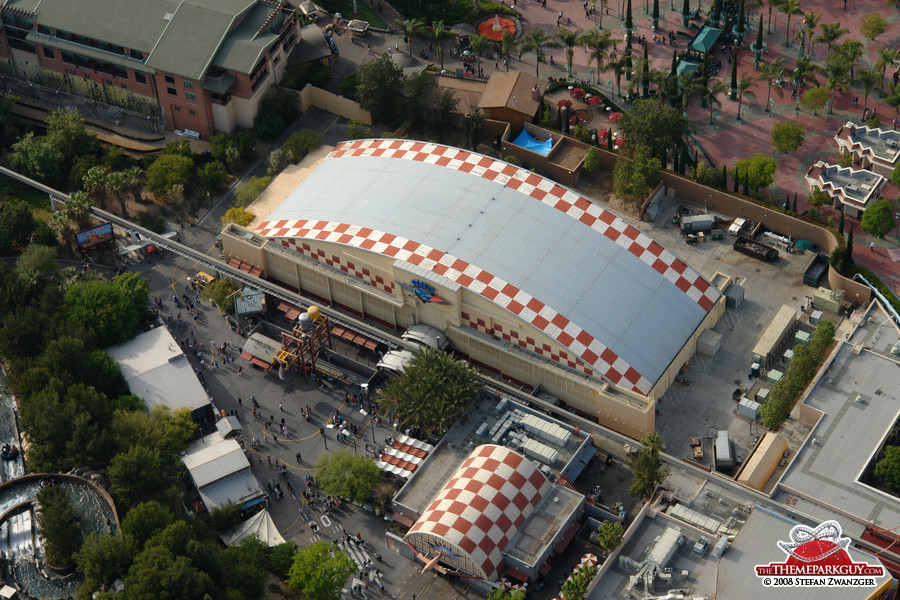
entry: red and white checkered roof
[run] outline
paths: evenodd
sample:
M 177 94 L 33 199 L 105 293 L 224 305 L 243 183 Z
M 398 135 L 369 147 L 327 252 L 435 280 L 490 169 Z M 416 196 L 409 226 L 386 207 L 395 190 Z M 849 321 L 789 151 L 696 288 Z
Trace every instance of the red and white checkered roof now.
M 312 239 L 359 248 L 406 261 L 448 278 L 502 307 L 557 341 L 592 367 L 605 379 L 644 395 L 650 392 L 654 383 L 592 335 L 546 304 L 496 275 L 466 261 L 414 240 L 359 225 L 321 220 L 285 219 L 263 222 L 257 228 L 260 234 L 272 238 L 281 238 L 284 245 L 298 250 L 297 239 Z M 510 164 L 461 149 L 421 142 L 375 139 L 340 143 L 327 157 L 332 158 L 368 156 L 409 160 L 442 166 L 472 174 L 521 192 L 570 216 L 627 250 L 660 274 L 706 311 L 710 310 L 720 295 L 719 291 L 685 263 L 652 239 L 610 212 L 552 181 Z
M 525 457 L 505 447 L 494 445 L 481 445 L 473 451 L 429 505 L 407 534 L 406 539 L 416 539 L 415 533 L 434 538 L 434 544 L 443 545 L 448 543 L 464 552 L 485 579 L 496 581 L 504 569 L 503 551 L 551 488 L 551 482 Z

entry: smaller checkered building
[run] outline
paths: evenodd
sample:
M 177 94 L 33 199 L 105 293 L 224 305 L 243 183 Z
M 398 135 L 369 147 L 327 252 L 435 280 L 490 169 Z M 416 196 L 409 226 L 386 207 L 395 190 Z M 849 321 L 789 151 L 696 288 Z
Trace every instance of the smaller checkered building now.
M 505 571 L 504 551 L 554 485 L 524 456 L 501 446 L 488 444 L 477 447 L 462 464 L 405 536 L 404 540 L 424 556 L 432 557 L 438 553 L 443 553 L 441 563 L 494 582 Z

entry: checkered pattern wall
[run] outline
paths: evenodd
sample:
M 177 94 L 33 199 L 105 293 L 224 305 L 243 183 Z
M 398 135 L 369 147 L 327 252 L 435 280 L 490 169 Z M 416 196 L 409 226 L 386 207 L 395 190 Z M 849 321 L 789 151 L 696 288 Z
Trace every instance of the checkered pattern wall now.
M 282 245 L 334 268 L 339 269 L 345 273 L 352 275 L 369 283 L 374 287 L 389 293 L 393 293 L 394 289 L 393 281 L 384 276 L 374 273 L 367 267 L 356 265 L 351 261 L 345 261 L 333 254 L 329 257 L 324 250 L 318 248 L 314 249 L 309 244 L 300 242 L 296 239 L 281 239 Z
M 462 550 L 484 579 L 495 581 L 504 570 L 503 550 L 527 520 L 543 497 L 548 494 L 552 484 L 527 458 L 511 450 L 498 445 L 483 445 L 474 449 L 430 504 L 404 538 L 415 545 L 426 539 L 426 547 L 417 548 L 421 553 L 434 555 L 433 545 L 451 545 Z
M 541 353 L 567 364 L 579 360 L 605 379 L 644 395 L 651 391 L 653 383 L 601 342 L 549 306 L 495 275 L 467 262 L 416 241 L 361 226 L 337 222 L 294 219 L 264 222 L 256 228 L 264 236 L 283 239 L 282 243 L 299 250 L 297 239 L 313 239 L 350 246 L 404 260 L 448 278 L 493 302 L 536 328 L 568 350 L 566 357 L 539 347 Z M 563 212 L 592 228 L 629 251 L 663 276 L 707 311 L 721 294 L 681 260 L 635 228 L 572 191 L 526 170 L 484 156 L 445 146 L 400 140 L 361 140 L 339 144 L 328 158 L 368 156 L 398 158 L 445 166 L 486 178 L 526 194 Z

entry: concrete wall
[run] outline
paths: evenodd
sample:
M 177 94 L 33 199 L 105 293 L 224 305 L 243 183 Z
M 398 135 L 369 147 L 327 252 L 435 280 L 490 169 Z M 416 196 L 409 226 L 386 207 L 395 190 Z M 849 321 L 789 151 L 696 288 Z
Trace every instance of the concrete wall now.
M 337 95 L 322 89 L 307 84 L 299 94 L 302 111 L 306 111 L 310 106 L 314 106 L 348 119 L 360 119 L 364 125 L 372 125 L 373 121 L 370 112 L 363 109 L 354 101 Z

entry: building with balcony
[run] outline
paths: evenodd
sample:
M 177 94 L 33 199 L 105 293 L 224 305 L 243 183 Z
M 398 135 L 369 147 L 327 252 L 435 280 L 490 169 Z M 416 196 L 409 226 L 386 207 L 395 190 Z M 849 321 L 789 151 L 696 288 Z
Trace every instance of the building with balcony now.
M 835 208 L 840 208 L 842 204 L 845 211 L 849 216 L 859 218 L 869 203 L 879 198 L 883 186 L 886 180 L 882 175 L 867 170 L 828 164 L 822 161 L 818 161 L 807 170 L 805 177 L 807 184 L 811 190 L 817 187 L 831 196 Z
M 863 168 L 871 170 L 885 177 L 891 177 L 893 169 L 900 157 L 900 132 L 891 130 L 858 125 L 849 121 L 841 127 L 835 136 L 841 154 L 850 153 L 854 161 L 860 163 Z
M 283 1 L 259 0 L 154 0 L 138 3 L 109 0 L 1 0 L 0 58 L 6 74 L 12 72 L 32 83 L 40 76 L 56 73 L 97 90 L 90 98 L 102 102 L 126 92 L 157 107 L 166 129 L 184 131 L 189 135 L 203 137 L 251 126 L 261 98 L 274 82 L 279 80 L 298 37 L 294 10 Z

